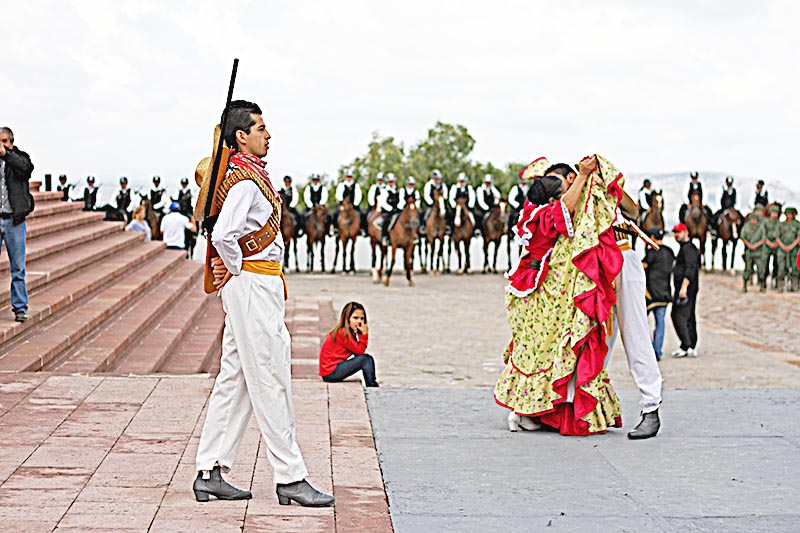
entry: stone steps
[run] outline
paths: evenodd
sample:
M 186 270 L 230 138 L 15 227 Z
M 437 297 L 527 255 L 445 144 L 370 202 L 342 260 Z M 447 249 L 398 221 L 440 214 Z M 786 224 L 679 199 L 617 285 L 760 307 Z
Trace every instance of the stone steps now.
M 51 201 L 47 201 L 36 205 L 33 212 L 27 216 L 27 220 L 32 220 L 49 217 L 64 213 L 69 213 L 78 211 L 82 212 L 83 204 L 74 202 Z
M 101 326 L 90 336 L 84 337 L 78 346 L 67 351 L 55 361 L 45 366 L 44 371 L 75 373 L 84 372 L 104 372 L 114 369 L 118 357 L 132 345 L 137 343 L 143 335 L 151 336 L 154 324 L 166 313 L 175 311 L 174 306 L 189 286 L 196 282 L 201 265 L 184 261 L 144 292 L 139 292 L 136 299 Z M 139 365 L 141 373 L 152 372 L 161 361 L 157 361 L 152 365 Z M 141 363 L 148 361 L 139 357 L 140 353 L 132 353 L 133 357 L 128 358 L 128 362 Z M 178 255 L 171 251 L 163 253 Z M 130 371 L 123 368 L 116 370 Z
M 220 299 L 212 295 L 202 311 L 193 322 L 183 337 L 170 354 L 158 371 L 171 374 L 184 374 L 206 372 L 213 374 L 218 373 L 221 350 L 222 333 L 224 324 L 224 313 Z
M 100 212 L 70 212 L 41 218 L 37 218 L 27 221 L 26 235 L 28 240 L 52 233 L 62 231 L 69 228 L 81 226 L 92 223 L 102 221 L 105 215 Z M 111 224 L 116 224 L 121 226 L 121 223 L 108 223 Z
M 120 270 L 114 282 L 75 305 L 69 306 L 69 312 L 63 313 L 34 330 L 27 336 L 0 353 L 0 371 L 40 371 L 63 351 L 80 342 L 95 328 L 129 305 L 136 297 L 185 260 L 182 254 L 164 250 L 159 247 L 155 258 L 131 270 L 128 262 L 120 265 L 120 259 L 113 265 Z M 47 291 L 59 288 L 65 284 L 61 284 Z M 90 372 L 95 369 L 87 368 L 84 372 Z

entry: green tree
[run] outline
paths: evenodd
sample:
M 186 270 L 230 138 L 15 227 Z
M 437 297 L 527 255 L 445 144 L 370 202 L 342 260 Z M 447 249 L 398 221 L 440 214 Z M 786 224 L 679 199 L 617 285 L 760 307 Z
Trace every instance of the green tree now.
M 471 172 L 471 163 L 469 157 L 475 146 L 475 140 L 469 133 L 465 126 L 449 124 L 438 121 L 434 127 L 429 129 L 426 138 L 410 149 L 407 160 L 407 171 L 424 182 L 428 179 L 432 170 L 437 169 L 441 171 L 445 183 L 449 185 L 455 183 L 460 172 Z
M 346 170 L 350 169 L 358 183 L 364 188 L 374 183 L 378 172 L 385 174 L 392 173 L 402 182 L 405 168 L 405 150 L 402 143 L 397 143 L 394 137 L 382 137 L 377 131 L 372 133 L 372 139 L 368 146 L 367 154 L 357 157 L 350 163 L 339 168 L 339 177 L 343 178 Z

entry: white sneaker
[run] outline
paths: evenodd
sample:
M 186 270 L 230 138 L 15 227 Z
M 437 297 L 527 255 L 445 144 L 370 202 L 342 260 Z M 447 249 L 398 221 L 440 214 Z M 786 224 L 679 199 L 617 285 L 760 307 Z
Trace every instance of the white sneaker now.
M 698 355 L 698 353 L 696 349 L 694 348 L 689 348 L 687 355 L 690 357 L 696 358 Z
M 686 350 L 680 349 L 676 350 L 671 353 L 672 356 L 677 358 L 681 357 L 685 357 L 690 354 Z

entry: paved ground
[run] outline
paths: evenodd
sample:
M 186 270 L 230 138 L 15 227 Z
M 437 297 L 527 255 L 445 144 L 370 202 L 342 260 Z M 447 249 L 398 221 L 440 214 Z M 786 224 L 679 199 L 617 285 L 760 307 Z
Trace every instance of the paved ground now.
M 489 389 L 381 389 L 368 391 L 368 402 L 396 532 L 576 531 L 587 532 L 628 531 L 634 532 L 667 531 L 797 531 L 800 495 L 800 389 L 667 391 L 663 409 L 663 431 L 659 437 L 647 441 L 631 442 L 624 435 L 635 422 L 637 394 L 624 390 L 625 428 L 602 436 L 578 438 L 543 432 L 510 433 L 504 426 L 505 411 L 493 404 Z
M 0 531 L 114 531 L 195 532 L 202 531 L 337 532 L 391 531 L 388 511 L 362 387 L 354 382 L 329 387 L 319 380 L 295 380 L 292 387 L 298 421 L 297 437 L 310 473 L 309 481 L 323 491 L 334 491 L 336 507 L 319 509 L 277 505 L 271 470 L 254 418 L 240 447 L 235 467 L 226 478 L 237 486 L 251 488 L 255 496 L 251 501 L 195 503 L 191 488 L 195 473 L 194 459 L 205 414 L 204 408 L 214 380 L 206 376 L 51 376 L 43 374 L 0 375 Z

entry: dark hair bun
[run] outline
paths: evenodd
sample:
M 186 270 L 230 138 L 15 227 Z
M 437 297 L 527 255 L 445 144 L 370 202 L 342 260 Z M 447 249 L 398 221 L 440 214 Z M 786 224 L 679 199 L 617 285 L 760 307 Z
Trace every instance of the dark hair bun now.
M 552 198 L 559 198 L 562 186 L 562 180 L 556 177 L 550 176 L 546 176 L 541 178 L 536 179 L 531 185 L 528 192 L 528 200 L 535 205 L 539 205 L 547 203 Z

